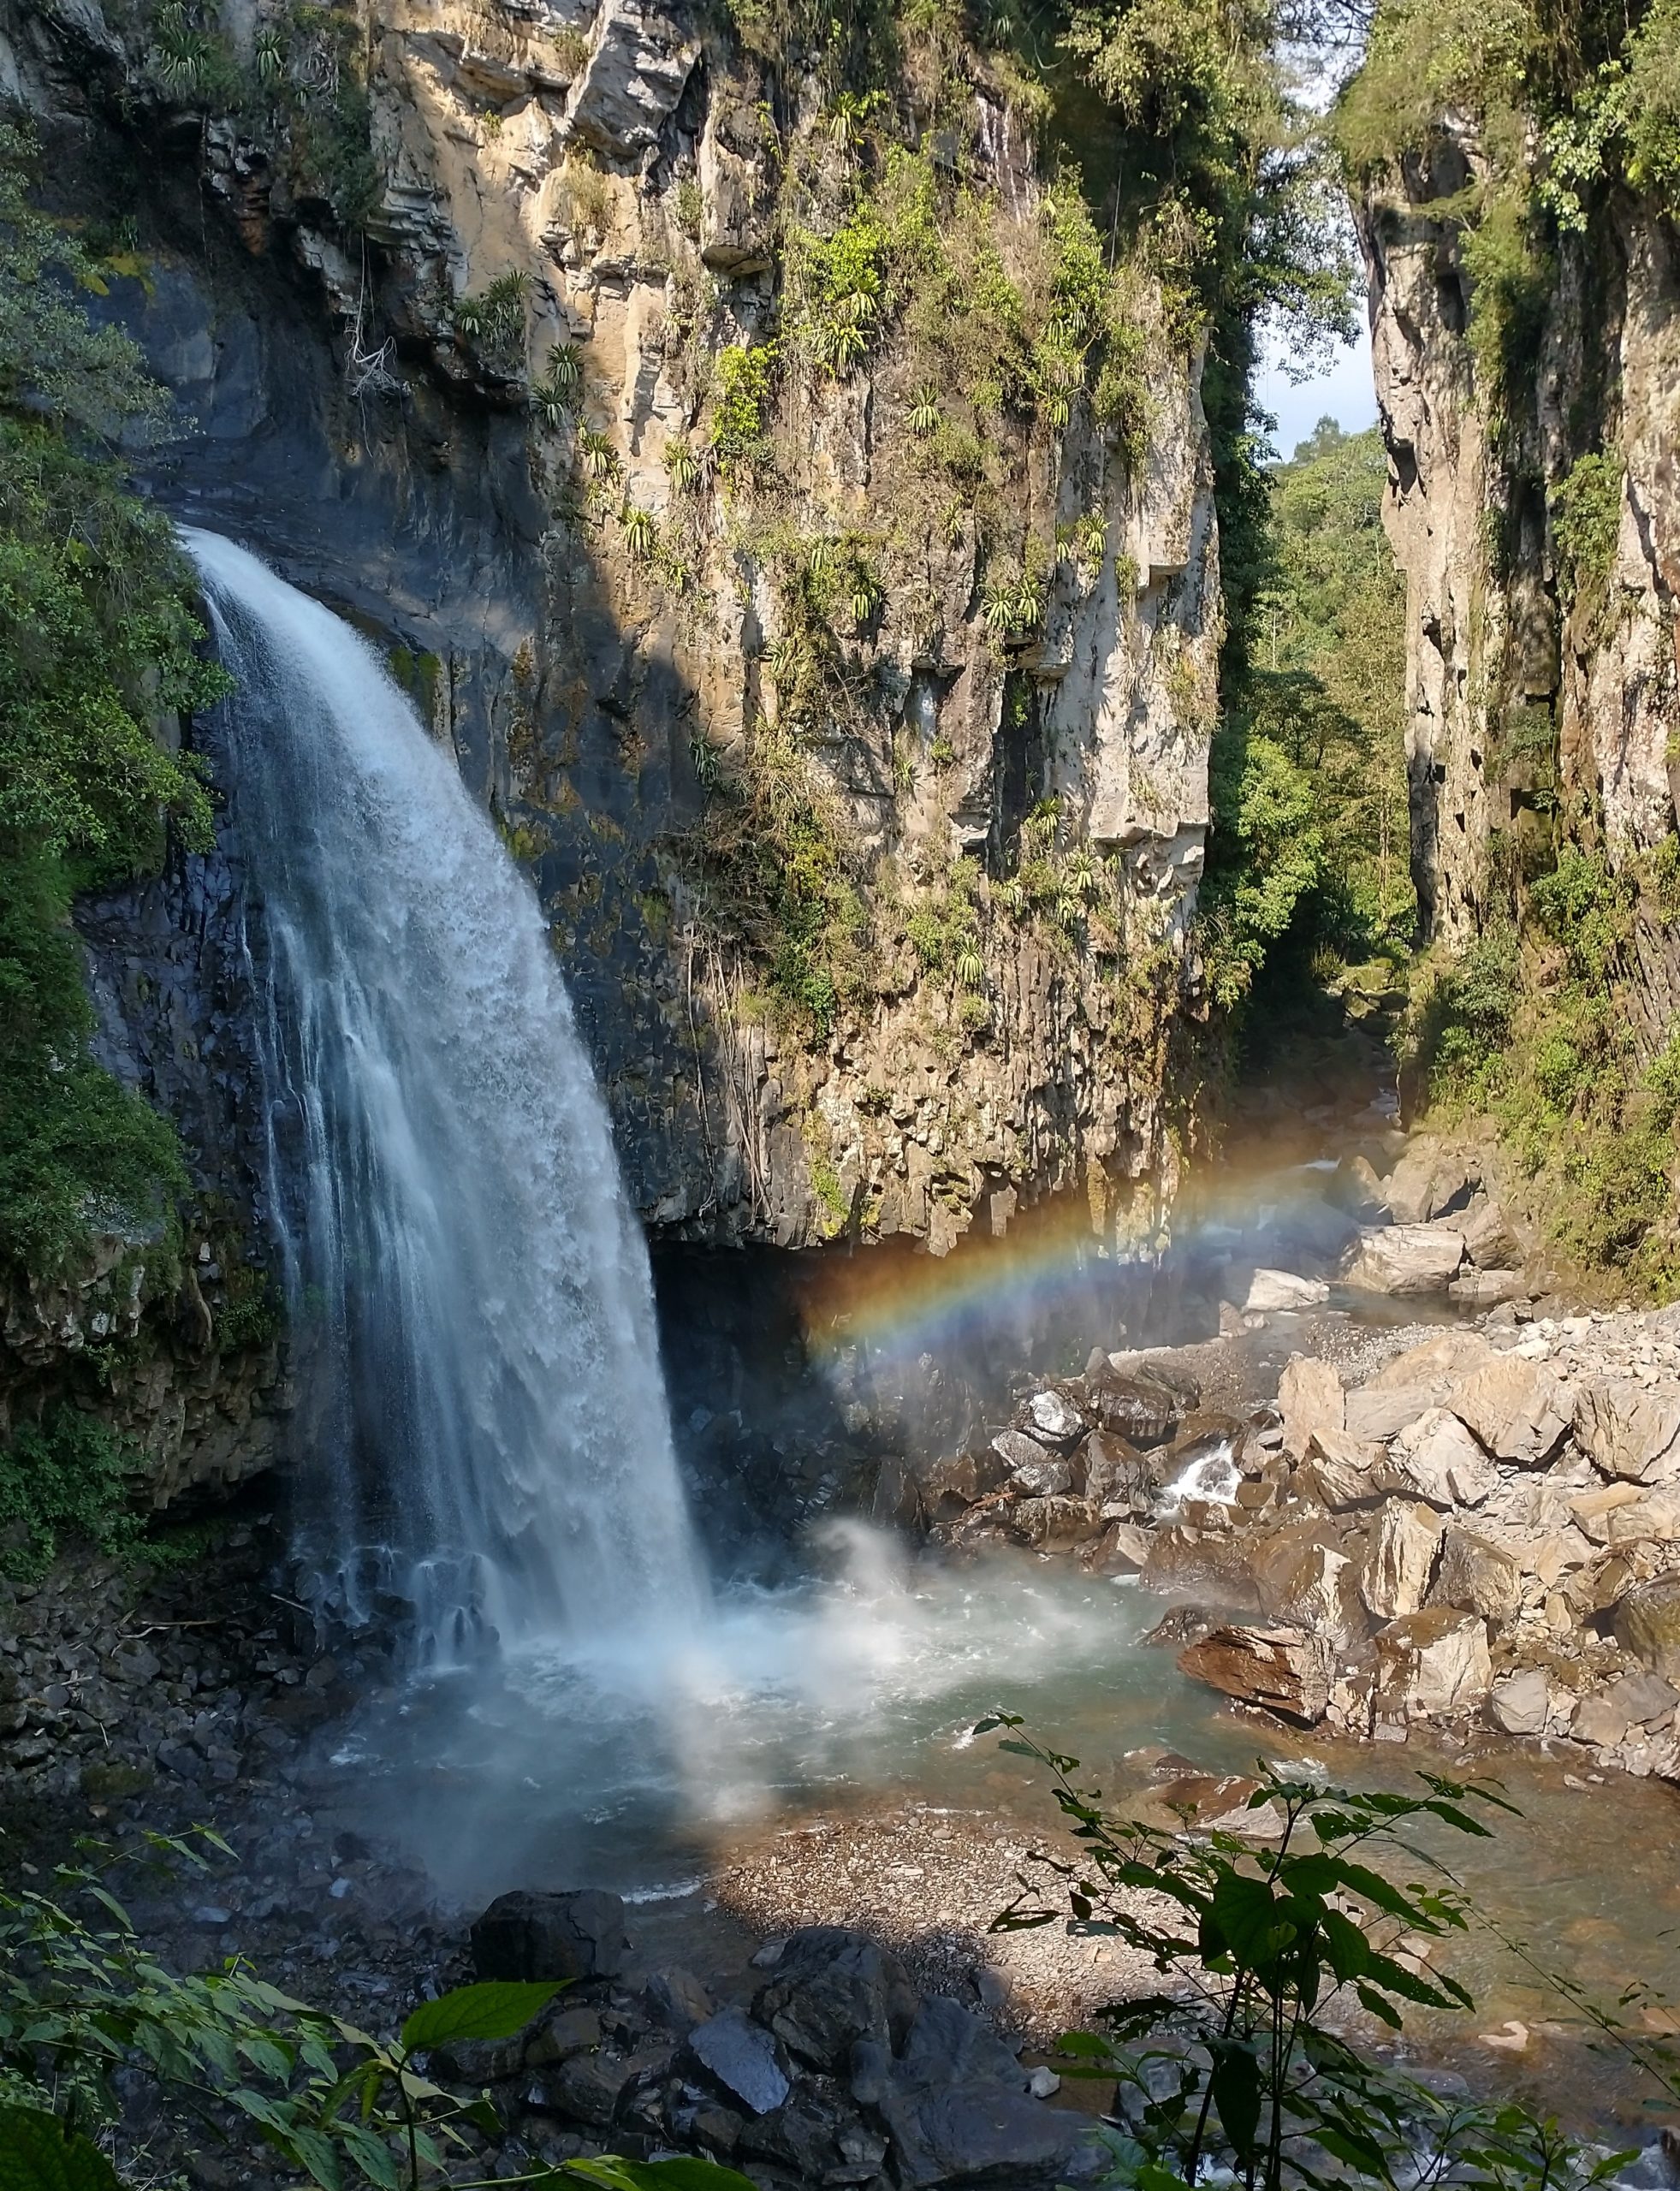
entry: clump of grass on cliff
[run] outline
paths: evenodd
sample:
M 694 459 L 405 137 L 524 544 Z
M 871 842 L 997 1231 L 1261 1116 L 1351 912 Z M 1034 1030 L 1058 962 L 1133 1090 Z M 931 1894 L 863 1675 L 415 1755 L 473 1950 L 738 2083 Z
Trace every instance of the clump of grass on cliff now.
M 186 1179 L 171 1126 L 94 1061 L 92 1013 L 68 909 L 77 889 L 155 865 L 171 826 L 193 845 L 208 840 L 210 806 L 191 758 L 164 749 L 156 727 L 217 697 L 226 680 L 194 650 L 204 634 L 192 615 L 190 576 L 166 521 L 127 491 L 116 437 L 162 430 L 166 399 L 124 335 L 92 326 L 76 294 L 102 284 L 101 267 L 70 235 L 33 210 L 27 194 L 33 148 L 17 129 L 0 126 L 0 1259 L 30 1276 L 47 1276 L 73 1262 L 95 1232 L 160 1237 Z

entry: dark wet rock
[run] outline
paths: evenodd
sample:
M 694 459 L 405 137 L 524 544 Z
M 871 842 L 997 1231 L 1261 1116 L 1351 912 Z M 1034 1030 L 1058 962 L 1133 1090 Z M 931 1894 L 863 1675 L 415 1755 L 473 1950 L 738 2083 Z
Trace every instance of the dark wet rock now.
M 1172 1436 L 1186 1404 L 1181 1396 L 1154 1380 L 1123 1375 L 1112 1369 L 1087 1383 L 1090 1401 L 1101 1428 L 1119 1434 L 1135 1446 L 1146 1447 L 1162 1443 Z
M 657 2023 L 671 2030 L 685 2034 L 713 2014 L 715 2005 L 703 1984 L 691 1972 L 680 1967 L 656 1971 L 649 1980 L 643 1995 L 650 2015 Z
M 579 2122 L 602 2128 L 613 2123 L 621 2096 L 644 2067 L 632 2057 L 596 2052 L 575 2055 L 541 2076 L 542 2105 L 551 2111 Z
M 878 2176 L 887 2150 L 886 2138 L 868 2128 L 859 2116 L 826 2093 L 806 2088 L 796 2093 L 778 2109 L 745 2126 L 738 2139 L 738 2156 L 758 2158 L 793 2171 L 799 2183 L 824 2186 L 867 2182 Z
M 914 1987 L 899 1961 L 860 1932 L 837 1927 L 816 1927 L 792 1935 L 775 1967 L 775 1974 L 754 2001 L 753 2014 L 800 2059 L 819 2070 L 837 2074 L 849 2063 L 852 2046 L 863 2039 L 897 2046 L 907 2033 L 917 2006 Z
M 755 2116 L 769 2114 L 782 2105 L 792 2087 L 785 2058 L 773 2033 L 739 2009 L 731 2009 L 708 2018 L 688 2033 L 686 2053 L 711 2081 Z
M 625 1906 L 620 1896 L 592 1888 L 563 1894 L 517 1890 L 496 1898 L 471 1928 L 474 1968 L 481 1980 L 576 1980 L 617 1975 L 624 1968 L 630 1944 L 625 1926 Z
M 991 2084 L 922 2090 L 890 2090 L 881 2103 L 880 2114 L 893 2141 L 894 2174 L 902 2191 L 931 2191 L 931 2187 L 997 2187 L 997 2191 L 1029 2191 L 1029 2188 L 1094 2181 L 1110 2158 L 1083 2117 L 1052 2108 L 1023 2091 Z
M 593 2050 L 602 2043 L 603 2034 L 600 2016 L 594 2008 L 582 2003 L 568 2003 L 563 1995 L 558 2006 L 549 2009 L 525 2042 L 524 2057 L 527 2064 L 535 2067 L 563 2061 L 574 2054 Z

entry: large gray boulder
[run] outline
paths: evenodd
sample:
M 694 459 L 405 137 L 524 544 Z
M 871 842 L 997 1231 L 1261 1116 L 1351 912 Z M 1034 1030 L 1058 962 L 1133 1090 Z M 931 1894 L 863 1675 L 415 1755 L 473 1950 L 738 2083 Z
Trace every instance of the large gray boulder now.
M 739 2008 L 724 2010 L 697 2024 L 687 2035 L 686 2051 L 693 2063 L 733 2102 L 756 2115 L 767 2115 L 787 2101 L 792 2087 L 787 2067 L 774 2034 Z
M 1356 1289 L 1394 1297 L 1422 1297 L 1443 1294 L 1465 1259 L 1463 1233 L 1448 1225 L 1420 1224 L 1362 1230 L 1353 1256 L 1345 1273 L 1345 1284 Z
M 471 1927 L 471 1944 L 475 1973 L 481 1980 L 569 1981 L 617 1975 L 623 1970 L 630 1949 L 622 1898 L 602 1890 L 547 1892 L 519 1890 L 498 1897 Z
M 1301 1495 L 1314 1499 L 1332 1511 L 1339 1511 L 1371 1500 L 1381 1494 L 1372 1476 L 1386 1456 L 1382 1445 L 1325 1430 L 1314 1433 L 1306 1458 L 1296 1473 L 1295 1482 Z
M 1250 1565 L 1261 1610 L 1271 1622 L 1320 1631 L 1342 1645 L 1363 1636 L 1367 1626 L 1357 1594 L 1356 1578 L 1342 1531 L 1332 1522 L 1305 1520 L 1288 1523 L 1257 1541 L 1250 1557 Z
M 1479 1505 L 1498 1487 L 1498 1472 L 1457 1415 L 1443 1408 L 1434 1408 L 1396 1435 L 1386 1457 L 1372 1473 L 1378 1487 L 1402 1497 L 1423 1499 L 1441 1509 Z
M 1323 1305 L 1329 1298 L 1330 1289 L 1327 1282 L 1276 1268 L 1257 1268 L 1252 1274 L 1243 1305 L 1246 1311 L 1260 1313 L 1293 1312 Z
M 1484 1273 L 1521 1267 L 1524 1254 L 1523 1245 L 1502 1206 L 1496 1200 L 1479 1195 L 1457 1221 L 1463 1233 L 1468 1257 Z
M 1379 1631 L 1376 1637 L 1377 1673 L 1374 1713 L 1378 1721 L 1401 1727 L 1420 1718 L 1452 1718 L 1480 1706 L 1492 1688 L 1493 1669 L 1485 1624 L 1478 1618 L 1437 1605 L 1398 1619 Z
M 1428 1505 L 1392 1498 L 1379 1511 L 1368 1541 L 1360 1580 L 1361 1595 L 1370 1612 L 1386 1622 L 1418 1611 L 1424 1604 L 1433 1575 L 1443 1526 L 1440 1516 Z
M 778 1960 L 772 1977 L 754 2001 L 753 2015 L 800 2060 L 824 2073 L 836 2074 L 846 2065 L 855 2043 L 868 2040 L 896 2051 L 907 2034 L 917 2005 L 917 1993 L 901 1962 L 861 1932 L 837 1927 L 812 1927 L 793 1933 Z
M 1574 1398 L 1573 1426 L 1577 1440 L 1600 1471 L 1608 1477 L 1648 1481 L 1661 1479 L 1680 1470 L 1680 1394 L 1652 1392 L 1631 1379 L 1603 1379 L 1580 1386 Z
M 995 2187 L 997 2191 L 1091 2181 L 1100 2171 L 1104 2154 L 1084 2117 L 1050 2107 L 1030 2094 L 1018 2062 L 989 2028 L 953 2000 L 935 1996 L 921 2004 L 899 2059 L 887 2063 L 870 2048 L 854 2066 L 853 2094 L 875 2108 L 892 2141 L 894 2178 L 903 2191 L 934 2191 L 934 2187 Z
M 1556 1452 L 1570 1428 L 1574 1395 L 1544 1363 L 1514 1354 L 1497 1355 L 1455 1387 L 1450 1404 L 1453 1412 L 1473 1433 L 1487 1451 L 1501 1459 L 1525 1466 L 1542 1466 Z
M 1392 1168 L 1382 1187 L 1383 1196 L 1398 1226 L 1420 1226 L 1451 1208 L 1463 1208 L 1481 1185 L 1480 1162 L 1430 1135 L 1416 1137 Z
M 1669 1575 L 1635 1585 L 1618 1600 L 1612 1611 L 1612 1631 L 1618 1644 L 1653 1671 L 1671 1681 L 1680 1681 L 1680 1575 Z
M 1339 1373 L 1333 1363 L 1313 1357 L 1294 1355 L 1288 1361 L 1280 1377 L 1277 1404 L 1283 1421 L 1285 1451 L 1297 1460 L 1305 1458 L 1313 1438 L 1321 1433 L 1341 1434 L 1345 1428 L 1345 1397 Z
M 1521 1607 L 1523 1597 L 1523 1571 L 1518 1560 L 1501 1547 L 1483 1537 L 1457 1526 L 1448 1526 L 1443 1536 L 1440 1566 L 1430 1594 L 1434 1602 L 1477 1614 L 1502 1625 L 1513 1621 Z

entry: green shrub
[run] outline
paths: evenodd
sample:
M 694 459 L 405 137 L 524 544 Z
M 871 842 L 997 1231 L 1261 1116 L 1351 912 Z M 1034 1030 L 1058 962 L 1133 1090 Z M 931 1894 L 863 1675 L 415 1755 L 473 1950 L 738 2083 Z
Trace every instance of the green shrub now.
M 1567 604 L 1585 606 L 1590 613 L 1606 602 L 1611 582 L 1620 527 L 1625 467 L 1618 454 L 1589 454 L 1578 460 L 1552 496 L 1552 533 L 1560 590 Z
M 90 324 L 74 291 L 98 284 L 98 266 L 69 232 L 35 212 L 27 200 L 31 144 L 16 128 L 0 123 L 0 1258 L 35 1274 L 58 1271 L 99 1231 L 157 1239 L 185 1180 L 170 1128 L 94 1062 L 79 950 L 67 918 L 74 890 L 156 864 L 170 822 L 189 846 L 208 842 L 211 809 L 192 756 L 169 753 L 153 733 L 161 719 L 206 704 L 228 688 L 221 671 L 199 659 L 191 574 L 166 520 L 128 495 L 116 460 L 88 453 L 124 431 L 144 441 L 162 432 L 167 401 L 126 336 Z
M 19 1424 L 9 1446 L 0 1452 L 0 1571 L 18 1579 L 35 1580 L 52 1564 L 64 1540 L 80 1540 L 109 1553 L 133 1547 L 142 1526 L 134 1505 L 135 1479 L 142 1465 L 140 1457 L 98 1418 L 66 1403 L 49 1408 L 38 1422 Z

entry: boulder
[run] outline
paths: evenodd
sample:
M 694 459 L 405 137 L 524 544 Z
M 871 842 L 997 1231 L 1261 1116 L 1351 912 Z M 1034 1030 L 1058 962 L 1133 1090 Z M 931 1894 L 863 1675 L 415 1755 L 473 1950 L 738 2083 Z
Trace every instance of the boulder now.
M 1431 1594 L 1432 1602 L 1475 1613 L 1502 1625 L 1514 1619 L 1521 1607 L 1523 1579 L 1519 1564 L 1505 1548 L 1462 1528 L 1448 1525 L 1443 1535 L 1440 1564 Z
M 1260 1540 L 1250 1552 L 1250 1565 L 1261 1611 L 1270 1620 L 1324 1633 L 1343 1645 L 1365 1633 L 1366 1624 L 1358 1599 L 1355 1575 L 1342 1538 L 1333 1524 L 1311 1520 L 1289 1523 Z
M 947 1522 L 1006 1481 L 1008 1470 L 994 1447 L 988 1447 L 977 1453 L 965 1452 L 935 1459 L 922 1471 L 919 1481 L 922 1504 L 929 1519 Z
M 1551 1688 L 1546 1673 L 1537 1669 L 1522 1672 L 1496 1683 L 1489 1693 L 1487 1707 L 1488 1719 L 1502 1731 L 1513 1737 L 1538 1737 L 1546 1733 L 1551 1710 Z
M 1576 1709 L 1569 1728 L 1572 1739 L 1597 1747 L 1614 1747 L 1621 1743 L 1628 1732 L 1630 1724 L 1626 1713 L 1619 1708 L 1607 1693 L 1584 1697 Z
M 1418 1297 L 1442 1294 L 1462 1265 L 1464 1250 L 1463 1234 L 1450 1226 L 1416 1224 L 1362 1229 L 1344 1279 L 1350 1287 L 1388 1296 Z
M 1641 1494 L 1637 1499 L 1609 1511 L 1606 1517 L 1606 1537 L 1612 1545 L 1638 1541 L 1671 1542 L 1680 1538 L 1680 1487 L 1671 1487 Z
M 1627 1505 L 1641 1504 L 1644 1495 L 1636 1483 L 1619 1482 L 1570 1498 L 1569 1507 L 1576 1526 L 1593 1541 L 1602 1546 L 1609 1541 L 1610 1517 L 1616 1511 Z
M 1469 1269 L 1451 1281 L 1447 1289 L 1448 1297 L 1459 1308 L 1487 1309 L 1529 1297 L 1530 1288 L 1522 1271 L 1510 1268 Z
M 1555 1452 L 1570 1428 L 1574 1397 L 1546 1365 L 1515 1354 L 1496 1355 L 1456 1386 L 1449 1401 L 1454 1414 L 1473 1432 L 1484 1447 L 1499 1458 L 1526 1466 L 1542 1466 Z
M 1380 1489 L 1404 1497 L 1422 1499 L 1440 1508 L 1478 1505 L 1498 1486 L 1497 1472 L 1456 1414 L 1434 1407 L 1396 1436 L 1385 1458 L 1373 1472 L 1373 1480 Z
M 1335 1651 L 1329 1637 L 1291 1628 L 1263 1629 L 1228 1626 L 1218 1629 L 1179 1653 L 1179 1669 L 1243 1702 L 1257 1705 L 1304 1725 L 1316 1725 L 1327 1711 L 1335 1665 Z
M 1153 1540 L 1149 1531 L 1137 1524 L 1117 1521 L 1107 1527 L 1089 1556 L 1091 1567 L 1098 1572 L 1117 1574 L 1140 1573 L 1148 1562 Z
M 1434 1136 L 1416 1136 L 1395 1164 L 1381 1186 L 1384 1197 L 1398 1225 L 1410 1226 L 1420 1226 L 1451 1208 L 1465 1205 L 1481 1184 L 1481 1167 L 1476 1161 L 1452 1149 Z
M 1624 1676 L 1612 1685 L 1608 1694 L 1614 1704 L 1624 1712 L 1630 1724 L 1646 1727 L 1662 1726 L 1673 1720 L 1677 1707 L 1680 1707 L 1680 1689 L 1658 1674 L 1646 1672 Z
M 1084 1494 L 1101 1518 L 1107 1521 L 1121 1520 L 1152 1511 L 1157 1472 L 1143 1452 L 1115 1433 L 1093 1432 L 1082 1450 L 1084 1467 Z
M 1016 1530 L 1028 1544 L 1043 1552 L 1066 1552 L 1092 1538 L 1102 1525 L 1088 1500 L 1069 1495 L 1022 1498 L 1012 1508 L 1010 1518 Z
M 1102 1429 L 1114 1433 L 1137 1447 L 1150 1447 L 1171 1437 L 1182 1414 L 1199 1403 L 1199 1388 L 1189 1394 L 1177 1391 L 1153 1375 L 1133 1375 L 1118 1370 L 1111 1364 L 1107 1370 L 1087 1381 L 1088 1398 Z
M 1429 1339 L 1396 1355 L 1367 1381 L 1366 1391 L 1380 1392 L 1425 1389 L 1434 1402 L 1443 1400 L 1457 1382 L 1494 1357 L 1494 1349 L 1484 1337 L 1463 1327 L 1445 1327 Z
M 1406 1428 L 1437 1404 L 1437 1396 L 1428 1385 L 1382 1389 L 1374 1383 L 1349 1392 L 1345 1399 L 1345 1428 L 1349 1437 L 1362 1444 L 1380 1444 Z
M 1322 1429 L 1313 1434 L 1306 1459 L 1297 1471 L 1295 1481 L 1299 1495 L 1315 1499 L 1332 1511 L 1342 1510 L 1380 1496 L 1372 1475 L 1385 1456 L 1382 1446 Z
M 1360 1595 L 1370 1612 L 1386 1621 L 1419 1611 L 1425 1600 L 1440 1545 L 1442 1524 L 1439 1516 L 1428 1505 L 1390 1499 L 1379 1511 L 1372 1529 L 1359 1581 Z
M 1071 1490 L 1073 1481 L 1073 1470 L 1065 1459 L 1048 1459 L 1025 1463 L 1013 1470 L 1010 1481 L 1014 1490 L 1030 1498 L 1048 1499 L 1063 1496 Z
M 1668 1575 L 1635 1585 L 1619 1598 L 1612 1609 L 1612 1627 L 1616 1642 L 1651 1671 L 1668 1679 L 1680 1680 L 1680 1575 Z
M 775 2034 L 736 2007 L 719 2013 L 697 2024 L 687 2034 L 686 2053 L 710 2082 L 752 2115 L 767 2115 L 787 2100 L 792 2080 Z
M 1334 1365 L 1313 1357 L 1291 1356 L 1280 1377 L 1277 1404 L 1283 1424 L 1285 1450 L 1297 1461 L 1305 1458 L 1313 1438 L 1321 1432 L 1341 1434 L 1345 1427 L 1345 1398 L 1340 1377 Z
M 1324 1304 L 1329 1298 L 1330 1288 L 1327 1283 L 1278 1269 L 1261 1268 L 1254 1271 L 1243 1306 L 1250 1313 L 1296 1312 Z
M 775 1967 L 775 1974 L 755 1999 L 753 2013 L 795 2056 L 819 2071 L 833 2075 L 844 2068 L 854 2042 L 866 2039 L 894 2049 L 902 2044 L 917 2010 L 917 1995 L 902 1963 L 862 1933 L 838 1927 L 811 1927 L 792 1934 Z
M 1063 1393 L 1051 1387 L 1035 1392 L 1026 1404 L 1019 1428 L 1030 1436 L 1053 1445 L 1067 1445 L 1083 1435 L 1087 1426 L 1082 1414 Z
M 1376 1713 L 1379 1719 L 1398 1725 L 1422 1718 L 1450 1717 L 1478 1706 L 1492 1687 L 1492 1663 L 1485 1625 L 1480 1618 L 1438 1605 L 1401 1618 L 1379 1631 L 1374 1641 L 1377 1658 Z
M 1012 2091 L 1004 2086 L 901 2088 L 893 2084 L 877 2106 L 893 2145 L 893 2180 L 902 2191 L 934 2191 L 934 2187 L 1007 2187 L 1009 2191 L 1051 2191 L 1051 2187 L 1094 2182 L 1113 2163 L 1088 2119 L 1071 2110 L 1053 2108 L 1023 2089 Z
M 686 2034 L 712 2016 L 715 2006 L 703 1984 L 691 1971 L 680 1967 L 672 1967 L 656 1971 L 647 1983 L 644 1998 L 654 2021 L 672 2031 Z
M 992 1439 L 990 1451 L 1000 1464 L 1005 1476 L 1012 1476 L 1018 1470 L 1040 1466 L 1051 1463 L 1058 1458 L 1048 1446 L 1018 1430 L 1012 1428 L 1000 1431 Z
M 1482 1274 L 1517 1269 L 1523 1260 L 1524 1248 L 1500 1203 L 1489 1196 L 1478 1195 L 1457 1220 L 1464 1237 L 1467 1256 Z
M 1649 1481 L 1667 1476 L 1680 1468 L 1680 1395 L 1653 1393 L 1632 1380 L 1604 1380 L 1585 1384 L 1576 1392 L 1572 1425 L 1578 1442 L 1603 1474 L 1611 1478 Z
M 1391 1220 L 1393 1214 L 1380 1178 L 1366 1155 L 1357 1153 L 1341 1160 L 1330 1180 L 1328 1192 L 1337 1205 L 1362 1226 L 1375 1226 Z
M 621 1897 L 601 1890 L 546 1893 L 521 1890 L 499 1896 L 471 1927 L 471 1942 L 474 1970 L 479 1980 L 567 1981 L 618 1975 L 625 1967 L 630 1947 Z

